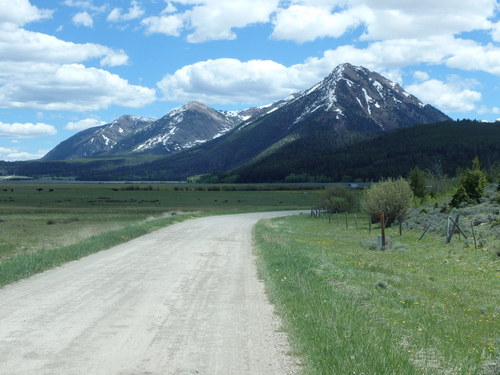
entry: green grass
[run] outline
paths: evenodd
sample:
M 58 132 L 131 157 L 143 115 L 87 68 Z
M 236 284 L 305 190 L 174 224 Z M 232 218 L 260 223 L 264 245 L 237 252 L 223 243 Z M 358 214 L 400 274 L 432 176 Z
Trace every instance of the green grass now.
M 247 186 L 144 184 L 81 184 L 69 183 L 63 184 L 51 183 L 0 183 L 0 286 L 80 257 L 109 247 L 147 232 L 154 228 L 159 228 L 187 216 L 251 211 L 299 209 L 310 207 L 317 197 L 315 191 L 290 190 L 278 191 L 262 186 Z
M 456 240 L 445 246 L 443 237 L 429 235 L 418 241 L 420 233 L 405 231 L 402 237 L 392 228 L 387 231 L 392 240 L 392 249 L 388 251 L 372 251 L 377 232 L 368 233 L 367 225 L 359 224 L 359 230 L 354 229 L 354 219 L 350 216 L 350 227 L 346 229 L 344 220 L 337 226 L 335 221 L 312 219 L 306 215 L 260 222 L 255 230 L 260 272 L 266 283 L 270 298 L 283 318 L 285 329 L 290 335 L 294 354 L 303 357 L 305 374 L 409 374 L 497 374 L 499 369 L 499 271 L 500 265 L 493 246 L 488 249 L 475 250 Z

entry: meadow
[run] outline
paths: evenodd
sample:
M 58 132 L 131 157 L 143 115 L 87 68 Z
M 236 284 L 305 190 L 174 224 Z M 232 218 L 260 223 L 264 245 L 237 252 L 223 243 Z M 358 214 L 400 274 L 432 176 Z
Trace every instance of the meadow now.
M 455 236 L 450 244 L 445 244 L 443 234 L 428 233 L 420 240 L 421 231 L 405 230 L 400 237 L 398 228 L 387 229 L 391 249 L 384 251 L 377 250 L 377 228 L 368 229 L 368 220 L 362 220 L 358 212 L 356 229 L 354 214 L 349 215 L 347 229 L 344 220 L 315 219 L 305 215 L 260 222 L 255 229 L 259 271 L 271 300 L 283 319 L 284 329 L 289 335 L 294 353 L 303 364 L 303 374 L 416 375 L 420 374 L 491 375 L 500 373 L 500 329 L 499 318 L 500 295 L 499 280 L 500 263 L 495 240 L 478 249 Z
M 108 248 L 177 221 L 202 215 L 257 211 L 298 209 L 309 208 L 317 198 L 316 192 L 309 187 L 269 186 L 165 184 L 107 184 L 31 183 L 4 183 L 0 185 L 0 286 L 91 253 Z

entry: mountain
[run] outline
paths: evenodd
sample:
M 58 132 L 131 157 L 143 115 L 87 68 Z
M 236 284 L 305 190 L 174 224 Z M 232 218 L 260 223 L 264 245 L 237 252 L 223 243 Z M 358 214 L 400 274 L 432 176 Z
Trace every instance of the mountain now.
M 239 111 L 218 111 L 197 102 L 191 102 L 173 111 L 158 120 L 133 116 L 122 116 L 111 123 L 98 127 L 87 129 L 74 135 L 57 146 L 45 156 L 42 160 L 65 160 L 141 153 L 158 154 L 165 155 L 183 150 L 216 138 L 230 130 L 243 121 L 261 110 L 255 108 Z
M 297 144 L 311 138 L 322 138 L 321 146 L 313 151 L 319 154 L 330 152 L 343 146 L 398 129 L 420 124 L 452 120 L 447 116 L 432 106 L 423 103 L 415 97 L 408 93 L 397 84 L 366 68 L 343 64 L 338 67 L 327 77 L 312 88 L 295 94 L 284 100 L 264 109 L 222 136 L 199 146 L 151 162 L 142 166 L 142 172 L 158 179 L 180 179 L 194 175 L 232 170 L 247 164 L 257 163 L 264 158 L 274 154 L 284 146 Z M 117 171 L 117 175 L 126 175 L 132 172 L 125 168 Z M 105 177 L 100 175 L 94 175 L 94 179 Z M 137 175 L 137 170 L 131 173 Z
M 349 64 L 342 64 L 334 69 L 331 74 L 309 89 L 294 94 L 271 105 L 239 112 L 217 111 L 196 102 L 190 103 L 156 121 L 144 122 L 113 143 L 100 135 L 109 149 L 99 149 L 93 156 L 113 156 L 123 158 L 146 153 L 153 153 L 157 155 L 155 159 L 139 165 L 131 165 L 124 160 L 116 161 L 113 167 L 100 167 L 96 170 L 86 169 L 84 174 L 79 174 L 80 179 L 141 179 L 176 180 L 195 175 L 235 170 L 244 166 L 253 168 L 264 160 L 268 162 L 281 155 L 278 151 L 287 149 L 287 155 L 303 153 L 305 147 L 311 148 L 308 153 L 312 169 L 315 162 L 311 154 L 320 156 L 331 153 L 343 147 L 390 132 L 415 125 L 452 120 L 435 108 L 422 102 L 395 83 L 375 72 Z M 113 124 L 80 133 L 69 139 L 48 154 L 45 160 L 54 160 L 65 154 L 56 152 L 59 147 L 68 151 L 73 137 L 77 140 L 85 135 L 89 146 L 100 129 L 110 129 Z
M 118 145 L 124 138 L 133 134 L 146 125 L 153 123 L 155 119 L 124 115 L 111 123 L 102 126 L 90 128 L 82 131 L 69 138 L 58 145 L 42 158 L 42 160 L 65 160 L 94 157 L 101 154 L 108 152 Z
M 234 170 L 203 176 L 199 181 L 210 182 L 257 182 L 352 181 L 356 180 L 375 181 L 383 177 L 407 176 L 410 170 L 416 166 L 435 175 L 455 176 L 459 169 L 469 168 L 473 158 L 478 157 L 482 167 L 491 176 L 496 176 L 500 170 L 500 149 L 497 144 L 500 137 L 500 122 L 492 123 L 484 123 L 476 121 L 462 120 L 419 125 L 383 132 L 379 136 L 342 147 L 332 149 L 330 137 L 321 132 L 312 133 L 286 145 L 253 163 L 248 163 Z M 12 175 L 38 177 L 75 177 L 79 180 L 138 180 L 149 181 L 174 179 L 175 163 L 180 161 L 186 165 L 190 152 L 184 151 L 178 154 L 167 157 L 161 162 L 164 169 L 158 167 L 158 162 L 141 164 L 133 167 L 130 159 L 119 158 L 66 161 L 46 161 L 0 162 L 0 173 L 5 176 Z M 200 147 L 195 147 L 190 151 L 194 151 Z M 196 152 L 192 158 L 197 159 Z M 180 159 L 181 154 L 186 154 Z
M 357 67 L 350 64 L 342 64 L 321 82 L 304 92 L 286 107 L 286 117 L 291 126 L 296 127 L 313 122 L 327 122 L 331 128 L 338 130 L 346 130 L 359 132 L 378 133 L 418 124 L 450 120 L 449 117 L 433 107 L 425 104 L 395 83 L 382 76 L 363 67 Z

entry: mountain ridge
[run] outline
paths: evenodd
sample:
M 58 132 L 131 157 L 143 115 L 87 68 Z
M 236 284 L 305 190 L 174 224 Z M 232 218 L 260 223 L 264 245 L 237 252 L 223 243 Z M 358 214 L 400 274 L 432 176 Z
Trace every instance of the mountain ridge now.
M 277 153 L 282 148 L 301 143 L 301 139 L 321 137 L 325 140 L 315 153 L 328 153 L 341 147 L 399 129 L 424 123 L 432 123 L 452 120 L 448 116 L 405 91 L 402 87 L 379 74 L 364 68 L 346 63 L 338 66 L 321 81 L 307 89 L 293 94 L 270 105 L 239 111 L 218 111 L 197 102 L 191 102 L 154 121 L 144 120 L 120 139 L 115 141 L 110 149 L 97 152 L 94 157 L 117 157 L 130 158 L 140 154 L 157 155 L 138 167 L 129 165 L 117 166 L 114 175 L 121 175 L 128 179 L 141 179 L 145 175 L 158 179 L 177 180 L 200 174 L 229 171 L 267 159 Z M 98 171 L 86 175 L 96 179 L 107 179 L 106 175 Z M 113 123 L 94 130 L 98 131 L 114 129 Z M 83 135 L 78 133 L 73 137 L 77 139 Z M 88 129 L 86 135 L 93 134 Z

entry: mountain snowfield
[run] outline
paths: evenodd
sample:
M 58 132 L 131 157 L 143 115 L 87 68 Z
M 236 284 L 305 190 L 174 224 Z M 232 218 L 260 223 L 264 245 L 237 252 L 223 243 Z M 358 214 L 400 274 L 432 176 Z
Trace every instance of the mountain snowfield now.
M 310 128 L 312 124 L 340 132 L 358 132 L 369 135 L 418 124 L 450 120 L 448 116 L 431 106 L 425 104 L 398 85 L 377 73 L 349 64 L 342 64 L 333 70 L 331 74 L 322 81 L 308 89 L 266 106 L 238 111 L 219 111 L 197 102 L 192 102 L 172 111 L 160 119 L 154 119 L 131 116 L 123 116 L 109 124 L 85 130 L 76 134 L 60 144 L 45 156 L 43 160 L 62 160 L 142 153 L 167 155 L 183 151 L 230 134 L 234 131 L 261 143 L 260 147 L 252 147 L 253 151 L 248 153 L 241 161 L 245 161 L 279 142 L 283 143 L 283 139 L 296 139 L 298 134 Z M 231 149 L 232 135 L 226 146 Z

